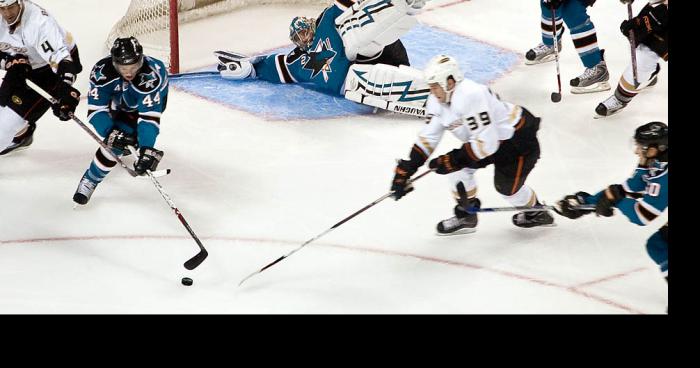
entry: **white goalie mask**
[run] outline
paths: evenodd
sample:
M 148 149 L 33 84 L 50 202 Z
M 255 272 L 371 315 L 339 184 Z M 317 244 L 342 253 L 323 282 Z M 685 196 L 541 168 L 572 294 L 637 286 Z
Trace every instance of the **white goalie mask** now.
M 456 83 L 461 82 L 464 78 L 462 71 L 461 71 L 457 62 L 453 57 L 442 54 L 432 58 L 428 63 L 424 71 L 424 76 L 427 84 L 432 84 L 437 83 L 449 94 L 453 91 L 448 89 L 447 81 L 449 77 L 452 77 Z

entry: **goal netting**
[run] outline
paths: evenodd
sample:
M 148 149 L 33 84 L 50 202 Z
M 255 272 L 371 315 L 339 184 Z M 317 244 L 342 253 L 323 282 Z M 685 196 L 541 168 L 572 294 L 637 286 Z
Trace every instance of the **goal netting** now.
M 331 4 L 332 0 L 132 0 L 125 15 L 113 27 L 106 41 L 108 50 L 116 38 L 121 37 L 135 36 L 149 52 L 152 55 L 164 61 L 169 67 L 171 73 L 178 73 L 180 64 L 179 25 L 250 6 L 274 4 L 317 4 L 321 7 Z

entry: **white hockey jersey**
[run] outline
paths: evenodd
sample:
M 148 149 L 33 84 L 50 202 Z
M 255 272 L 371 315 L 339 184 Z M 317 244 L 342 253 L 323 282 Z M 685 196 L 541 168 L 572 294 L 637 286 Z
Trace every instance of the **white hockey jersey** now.
M 66 58 L 70 58 L 70 51 L 76 45 L 71 35 L 64 30 L 51 15 L 42 8 L 29 0 L 24 0 L 21 19 L 12 32 L 6 21 L 0 17 L 0 51 L 11 55 L 23 54 L 28 56 L 31 67 L 35 69 L 50 65 L 55 72 L 59 62 Z
M 521 107 L 501 100 L 486 86 L 465 78 L 456 86 L 451 98 L 451 104 L 443 104 L 434 96 L 430 94 L 426 105 L 427 115 L 430 120 L 420 132 L 416 143 L 429 157 L 441 140 L 445 130 L 449 130 L 461 141 L 469 144 L 476 159 L 482 159 L 493 154 L 498 150 L 500 142 L 512 138 L 523 111 Z

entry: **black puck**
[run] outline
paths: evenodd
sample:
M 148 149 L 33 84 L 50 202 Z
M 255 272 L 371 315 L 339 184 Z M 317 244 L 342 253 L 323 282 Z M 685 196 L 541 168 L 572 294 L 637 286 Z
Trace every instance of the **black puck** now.
M 193 284 L 193 280 L 191 278 L 185 277 L 181 279 L 181 281 L 183 285 L 190 286 Z

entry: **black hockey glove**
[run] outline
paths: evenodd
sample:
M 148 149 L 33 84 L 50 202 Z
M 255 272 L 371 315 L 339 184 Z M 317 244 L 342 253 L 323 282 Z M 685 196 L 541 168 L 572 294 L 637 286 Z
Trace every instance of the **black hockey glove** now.
M 394 192 L 392 196 L 397 200 L 413 190 L 413 186 L 409 182 L 410 177 L 424 164 L 427 159 L 427 155 L 423 151 L 418 145 L 414 144 L 409 155 L 410 160 L 399 160 L 395 170 L 395 175 L 392 182 L 391 191 Z
M 601 196 L 597 202 L 595 212 L 599 216 L 609 217 L 613 215 L 613 207 L 621 200 L 626 197 L 625 193 L 626 193 L 622 185 L 615 184 L 609 186 Z M 612 198 L 608 198 L 609 194 Z
M 556 203 L 554 207 L 555 212 L 561 215 L 571 219 L 576 219 L 584 215 L 594 212 L 596 210 L 587 210 L 575 208 L 587 204 L 586 199 L 592 195 L 588 193 L 580 191 L 573 195 L 567 195 L 561 200 Z
M 0 87 L 0 106 L 7 106 L 13 93 L 15 93 L 17 90 L 26 89 L 26 80 L 32 69 L 27 56 L 18 53 L 17 55 L 7 56 L 5 66 L 7 72 Z
M 158 165 L 164 154 L 164 152 L 153 148 L 145 147 L 141 147 L 139 150 L 139 157 L 138 161 L 134 165 L 134 169 L 137 174 L 141 175 L 145 174 L 147 170 L 151 171 L 155 171 Z
M 650 34 L 661 32 L 666 26 L 668 18 L 668 10 L 666 5 L 662 4 L 655 7 L 647 4 L 638 15 L 630 20 L 625 20 L 621 23 L 620 28 L 622 34 L 629 38 L 630 30 L 634 30 L 635 42 L 639 43 L 645 40 Z
M 80 92 L 65 82 L 59 82 L 57 88 L 57 94 L 56 98 L 58 102 L 52 105 L 52 109 L 55 116 L 57 116 L 62 121 L 66 121 L 71 119 L 71 117 L 79 103 L 80 99 Z
M 432 169 L 436 169 L 436 173 L 441 174 L 448 174 L 462 169 L 466 167 L 472 167 L 477 168 L 477 161 L 470 156 L 469 153 L 470 148 L 469 143 L 465 143 L 459 148 L 453 150 L 430 161 L 429 166 Z
M 564 0 L 543 0 L 544 5 L 549 8 L 553 8 L 555 9 L 559 7 L 563 1 Z
M 129 134 L 117 129 L 114 129 L 109 133 L 105 139 L 105 143 L 112 148 L 115 148 L 123 151 L 128 154 L 130 152 L 126 146 L 132 146 L 137 147 L 137 139 L 135 135 Z

